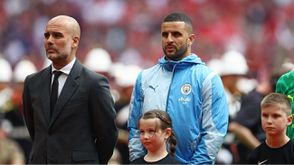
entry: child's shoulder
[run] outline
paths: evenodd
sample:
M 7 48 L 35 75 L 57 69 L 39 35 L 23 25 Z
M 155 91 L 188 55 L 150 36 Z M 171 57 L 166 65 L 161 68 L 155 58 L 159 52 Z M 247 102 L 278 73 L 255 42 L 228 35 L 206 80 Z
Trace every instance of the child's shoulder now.
M 176 160 L 177 159 L 173 156 L 169 154 L 159 162 L 161 163 L 159 164 L 180 164 L 180 162 Z
M 293 149 L 294 147 L 294 139 L 290 139 L 288 143 Z
M 139 158 L 138 158 L 130 162 L 130 164 L 146 164 L 146 161 L 144 161 L 144 156 Z

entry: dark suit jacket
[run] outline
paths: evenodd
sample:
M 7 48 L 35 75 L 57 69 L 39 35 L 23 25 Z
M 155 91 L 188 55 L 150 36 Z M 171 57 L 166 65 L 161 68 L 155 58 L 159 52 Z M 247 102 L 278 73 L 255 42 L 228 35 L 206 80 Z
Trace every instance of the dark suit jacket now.
M 33 142 L 33 146 L 31 151 L 29 163 L 36 163 L 40 164 L 49 163 L 64 163 L 68 164 L 77 163 L 97 163 L 106 164 L 111 157 L 118 135 L 115 123 L 115 113 L 113 100 L 110 93 L 108 82 L 106 78 L 83 67 L 77 59 L 67 79 L 55 106 L 54 112 L 50 119 L 50 95 L 51 73 L 51 66 L 50 66 L 39 72 L 29 76 L 25 80 L 23 97 L 24 117 L 26 124 Z

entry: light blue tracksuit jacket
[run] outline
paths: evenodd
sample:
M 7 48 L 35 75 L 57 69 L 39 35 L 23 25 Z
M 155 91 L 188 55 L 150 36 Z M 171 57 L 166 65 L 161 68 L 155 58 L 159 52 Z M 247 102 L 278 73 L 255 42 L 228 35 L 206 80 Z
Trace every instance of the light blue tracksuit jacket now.
M 220 77 L 207 68 L 197 55 L 192 54 L 179 61 L 167 61 L 164 57 L 160 59 L 158 64 L 141 72 L 138 77 L 132 95 L 128 124 L 129 132 L 129 139 L 130 161 L 147 154 L 140 141 L 138 127 L 138 121 L 144 112 L 155 109 L 166 110 L 172 120 L 173 128 L 177 139 L 176 158 L 181 162 L 187 164 L 214 164 L 215 158 L 223 142 L 228 126 L 228 111 L 226 98 L 223 86 Z

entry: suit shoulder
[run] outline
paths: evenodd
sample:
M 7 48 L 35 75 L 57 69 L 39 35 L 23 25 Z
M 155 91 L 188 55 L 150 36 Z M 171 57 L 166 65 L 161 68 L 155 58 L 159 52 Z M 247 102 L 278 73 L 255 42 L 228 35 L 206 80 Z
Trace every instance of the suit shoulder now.
M 102 80 L 107 80 L 108 81 L 106 77 L 103 75 L 90 70 L 88 68 L 84 67 L 83 66 L 83 71 L 87 77 L 88 77 L 92 80 L 96 81 L 99 80 L 97 81 Z
M 27 76 L 26 77 L 26 81 L 27 81 L 31 80 L 34 81 L 41 78 L 44 73 L 45 75 L 45 70 L 47 69 L 44 69 L 38 72 L 34 73 L 33 73 Z

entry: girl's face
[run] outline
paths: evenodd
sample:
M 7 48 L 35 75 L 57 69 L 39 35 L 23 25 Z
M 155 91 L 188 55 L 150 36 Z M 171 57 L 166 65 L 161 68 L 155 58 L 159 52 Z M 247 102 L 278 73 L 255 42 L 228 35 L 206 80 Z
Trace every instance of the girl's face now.
M 164 147 L 165 149 L 166 145 L 166 141 L 171 134 L 171 128 L 166 128 L 168 129 L 163 130 L 159 128 L 160 124 L 160 119 L 156 118 L 151 118 L 153 119 L 140 119 L 139 123 L 140 137 L 141 142 L 144 146 L 149 152 L 155 152 L 161 148 Z

